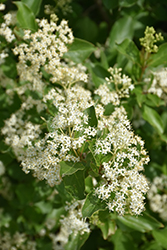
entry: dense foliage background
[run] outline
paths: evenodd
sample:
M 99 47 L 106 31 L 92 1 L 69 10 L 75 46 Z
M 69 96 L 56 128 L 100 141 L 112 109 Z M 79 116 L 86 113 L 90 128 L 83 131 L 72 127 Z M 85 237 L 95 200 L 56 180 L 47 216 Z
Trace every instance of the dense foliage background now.
M 0 30 L 0 126 L 1 130 L 0 153 L 0 249 L 4 250 L 27 249 L 33 249 L 98 250 L 126 250 L 130 249 L 153 250 L 167 249 L 167 114 L 167 25 L 167 0 L 156 1 L 152 0 L 38 0 L 4 1 L 5 9 L 1 9 L 0 18 L 1 25 Z M 150 160 L 143 173 L 148 178 L 150 190 L 146 196 L 145 210 L 141 215 L 127 214 L 122 216 L 118 213 L 109 211 L 101 200 L 92 195 L 92 191 L 101 180 L 100 168 L 105 160 L 94 156 L 94 139 L 87 138 L 90 144 L 83 149 L 83 163 L 70 165 L 65 160 L 60 162 L 62 182 L 57 181 L 56 185 L 49 182 L 46 175 L 46 180 L 39 180 L 40 172 L 31 171 L 27 174 L 22 169 L 21 162 L 29 165 L 29 158 L 24 155 L 27 149 L 31 145 L 30 141 L 36 141 L 39 137 L 43 139 L 46 133 L 52 134 L 53 130 L 51 117 L 53 118 L 58 111 L 54 104 L 47 95 L 52 88 L 59 88 L 59 98 L 63 93 L 63 81 L 69 84 L 78 83 L 86 90 L 92 93 L 92 100 L 96 103 L 100 98 L 97 89 L 109 79 L 111 75 L 108 71 L 109 67 L 122 68 L 122 73 L 127 76 L 125 82 L 130 81 L 134 87 L 127 95 L 122 94 L 119 105 L 125 108 L 133 130 L 135 134 L 141 137 Z M 68 79 L 52 80 L 51 75 L 56 78 L 59 72 L 54 74 L 49 67 L 47 71 L 45 66 L 49 64 L 49 55 L 45 63 L 41 62 L 39 69 L 42 75 L 38 78 L 33 70 L 38 60 L 33 65 L 30 59 L 30 55 L 25 50 L 23 54 L 27 56 L 26 68 L 30 75 L 25 77 L 26 70 L 21 65 L 20 53 L 21 44 L 29 44 L 32 38 L 25 39 L 23 30 L 31 30 L 32 34 L 38 31 L 39 23 L 34 19 L 43 19 L 51 20 L 50 15 L 54 13 L 60 18 L 57 22 L 61 27 L 61 20 L 66 19 L 75 39 L 71 44 L 69 36 L 67 42 L 63 41 L 68 49 L 60 56 L 59 51 L 62 44 L 59 40 L 57 51 L 60 57 L 59 64 L 63 69 L 77 67 L 68 74 L 68 69 L 63 74 L 74 80 L 69 83 Z M 93 128 L 97 127 L 98 116 L 94 106 L 85 107 L 88 116 L 91 136 L 93 136 Z M 77 232 L 73 227 L 69 233 L 65 229 L 70 228 L 70 210 L 76 213 L 80 222 L 85 223 L 82 230 Z M 105 116 L 111 116 L 115 110 L 112 101 L 104 106 Z M 117 74 L 113 72 L 112 87 L 109 92 L 122 90 L 121 84 L 115 88 Z M 43 87 L 42 92 L 34 90 L 35 78 Z M 58 37 L 61 33 L 61 29 L 52 33 Z M 144 34 L 146 27 L 154 27 L 156 34 L 152 28 Z M 8 21 L 7 13 L 12 14 L 12 20 Z M 33 50 L 33 57 L 38 49 Z M 33 172 L 38 178 L 31 176 Z M 77 200 L 76 206 L 73 197 Z M 90 228 L 86 229 L 87 222 Z M 42 100 L 45 93 L 45 101 Z M 44 108 L 45 102 L 48 108 Z M 40 42 L 41 37 L 36 39 Z M 109 133 L 106 128 L 105 133 Z M 83 199 L 87 199 L 84 204 Z M 20 110 L 24 110 L 23 114 Z M 34 152 L 38 154 L 38 150 Z

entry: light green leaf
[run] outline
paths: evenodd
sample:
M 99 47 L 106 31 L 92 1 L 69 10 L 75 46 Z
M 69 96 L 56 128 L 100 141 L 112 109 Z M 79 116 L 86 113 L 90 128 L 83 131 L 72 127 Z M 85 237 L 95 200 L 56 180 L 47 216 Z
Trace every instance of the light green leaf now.
M 165 101 L 164 101 L 159 97 L 157 95 L 148 93 L 147 96 L 148 99 L 152 102 L 154 106 L 158 106 L 157 107 L 161 105 L 165 105 Z
M 125 225 L 137 231 L 144 232 L 142 233 L 146 232 L 162 227 L 163 225 L 158 221 L 154 218 L 148 214 L 144 213 L 143 216 L 140 216 L 136 217 L 128 215 L 123 217 L 118 216 L 117 219 Z
M 85 59 L 89 57 L 92 52 L 96 49 L 94 45 L 89 42 L 86 41 L 81 39 L 75 38 L 73 43 L 72 44 L 69 48 L 68 53 L 67 51 L 64 55 L 65 58 L 68 58 L 77 63 L 82 63 Z
M 164 126 L 160 116 L 155 110 L 145 105 L 144 106 L 143 118 L 155 128 L 158 133 L 163 134 L 164 130 Z
M 84 170 L 85 168 L 85 166 L 80 162 L 74 163 L 73 161 L 72 163 L 63 161 L 61 163 L 60 161 L 61 170 L 60 168 L 60 173 L 62 177 L 66 176 L 67 175 L 71 175 L 75 173 L 76 171 L 80 170 Z
M 52 204 L 44 201 L 41 201 L 36 203 L 35 202 L 34 206 L 39 208 L 42 213 L 45 214 L 49 214 L 51 212 L 52 208 Z
M 17 20 L 21 28 L 25 29 L 29 29 L 33 31 L 37 31 L 38 25 L 37 27 L 37 23 L 36 23 L 34 14 L 27 5 L 21 2 L 14 2 L 14 4 L 18 7 L 17 16 Z
M 125 17 L 118 19 L 114 24 L 110 33 L 109 38 L 109 43 L 111 51 L 116 48 L 116 43 L 118 44 L 122 42 L 123 40 L 127 38 L 132 39 L 134 31 L 134 20 L 129 16 L 125 16 Z
M 153 236 L 157 243 L 158 243 L 163 247 L 166 249 L 167 247 L 167 226 L 166 228 L 154 231 L 153 232 Z
M 86 217 L 90 217 L 93 213 L 99 210 L 105 210 L 106 206 L 105 202 L 101 201 L 94 193 L 94 191 L 91 191 L 87 196 L 84 204 L 82 208 L 82 214 L 84 218 Z
M 78 170 L 78 171 L 71 175 L 66 175 L 63 179 L 65 187 L 65 188 L 71 195 L 80 200 L 85 198 L 84 192 L 85 190 L 84 172 L 85 171 L 79 170 Z
M 69 240 L 68 238 L 68 242 L 65 246 L 65 250 L 80 250 L 82 246 L 88 238 L 89 237 L 89 233 L 85 233 L 81 235 L 79 232 L 76 236 L 75 234 L 70 235 Z
M 27 5 L 33 12 L 35 16 L 37 15 L 40 9 L 40 8 L 42 1 L 43 0 L 20 0 Z
M 159 48 L 157 53 L 150 56 L 149 62 L 149 66 L 156 67 L 167 63 L 167 43 L 163 43 L 165 44 L 162 44 Z
M 132 40 L 128 39 L 125 39 L 122 43 L 118 44 L 117 45 L 117 50 L 124 55 L 129 59 L 135 63 L 141 64 L 140 63 L 140 58 L 139 51 L 137 47 Z
M 129 7 L 133 5 L 138 1 L 136 0 L 119 0 L 119 6 L 122 7 Z

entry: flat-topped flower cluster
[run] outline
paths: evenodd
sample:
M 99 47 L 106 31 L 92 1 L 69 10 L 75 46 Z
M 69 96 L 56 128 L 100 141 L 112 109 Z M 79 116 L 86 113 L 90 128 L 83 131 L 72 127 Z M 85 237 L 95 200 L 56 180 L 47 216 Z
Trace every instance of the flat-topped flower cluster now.
M 23 42 L 13 49 L 14 54 L 18 56 L 17 70 L 22 83 L 16 90 L 22 102 L 20 109 L 11 116 L 5 123 L 2 133 L 7 136 L 5 140 L 7 144 L 12 146 L 14 152 L 21 164 L 22 167 L 26 174 L 32 171 L 34 176 L 41 180 L 45 179 L 50 186 L 59 185 L 62 180 L 60 173 L 60 164 L 63 160 L 68 163 L 84 162 L 86 172 L 85 158 L 90 153 L 95 162 L 99 180 L 95 188 L 94 192 L 96 196 L 106 202 L 106 207 L 111 211 L 115 211 L 122 216 L 126 213 L 139 214 L 144 210 L 144 196 L 148 189 L 148 184 L 146 178 L 139 172 L 144 170 L 144 164 L 148 163 L 149 159 L 144 148 L 144 143 L 139 136 L 136 136 L 133 132 L 125 110 L 121 104 L 121 100 L 129 97 L 131 91 L 134 87 L 130 78 L 122 73 L 122 69 L 113 68 L 109 68 L 110 77 L 106 78 L 103 85 L 101 85 L 93 92 L 85 88 L 81 82 L 87 82 L 88 76 L 85 72 L 85 67 L 80 64 L 76 65 L 72 62 L 68 61 L 63 58 L 64 53 L 68 51 L 67 46 L 73 42 L 73 35 L 65 20 L 61 21 L 59 25 L 57 23 L 57 16 L 51 15 L 50 23 L 45 19 L 37 20 L 39 28 L 37 32 L 33 33 L 29 30 L 24 31 Z M 46 110 L 47 116 L 40 118 L 44 120 L 44 125 L 31 123 L 31 115 L 27 115 L 27 111 L 35 107 L 37 111 L 38 119 L 41 115 L 41 111 Z M 30 92 L 38 93 L 38 98 L 34 98 L 33 95 L 25 95 L 28 87 Z M 109 115 L 105 115 L 106 107 L 107 104 L 112 104 L 112 109 L 109 113 Z M 55 112 L 49 113 L 49 106 L 53 107 Z M 45 124 L 45 131 L 43 132 L 42 128 Z M 94 118 L 93 124 L 89 121 Z

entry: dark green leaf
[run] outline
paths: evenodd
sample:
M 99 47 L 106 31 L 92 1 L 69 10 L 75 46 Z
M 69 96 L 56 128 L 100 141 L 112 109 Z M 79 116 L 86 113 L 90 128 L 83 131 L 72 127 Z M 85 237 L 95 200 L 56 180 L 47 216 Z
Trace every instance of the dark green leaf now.
M 34 14 L 27 5 L 21 2 L 14 2 L 18 8 L 17 15 L 17 20 L 21 28 L 25 29 L 29 29 L 33 31 L 37 31 L 38 25 L 37 27 L 37 23 L 36 23 Z
M 164 126 L 160 116 L 155 110 L 145 105 L 144 106 L 143 118 L 149 123 L 156 129 L 158 133 L 163 134 L 164 130 Z
M 157 243 L 158 243 L 163 247 L 166 249 L 167 245 L 167 226 L 166 228 L 154 231 L 153 232 L 153 236 Z
M 117 43 L 121 43 L 124 39 L 129 38 L 130 40 L 133 36 L 134 30 L 133 26 L 134 24 L 134 20 L 129 16 L 125 16 L 125 17 L 118 19 L 114 24 L 110 33 L 109 40 L 110 48 L 112 52 L 113 48 L 114 50 L 116 46 L 115 44 Z
M 87 195 L 87 196 L 84 204 L 82 208 L 82 214 L 84 218 L 86 217 L 90 217 L 93 213 L 99 210 L 105 210 L 106 206 L 105 202 L 101 201 L 94 193 L 94 191 L 93 191 L 91 192 Z
M 135 241 L 134 243 L 133 239 L 130 234 L 125 233 L 123 232 L 119 229 L 117 229 L 115 233 L 111 238 L 111 239 L 114 244 L 114 250 L 128 250 L 130 249 L 137 250 L 136 246 L 135 245 Z
M 163 43 L 165 44 L 162 44 L 159 48 L 157 53 L 152 55 L 151 56 L 149 61 L 149 65 L 153 67 L 156 67 L 167 63 L 167 43 Z
M 133 90 L 133 94 L 134 92 L 136 94 L 136 98 L 139 106 L 140 108 L 145 101 L 146 99 L 147 98 L 145 94 L 143 94 L 142 88 L 138 87 L 137 87 Z
M 75 38 L 73 43 L 72 44 L 69 48 L 68 53 L 67 51 L 64 55 L 65 58 L 68 58 L 77 63 L 82 63 L 85 59 L 89 57 L 92 52 L 96 49 L 94 45 L 89 42 L 86 41 L 81 39 Z
M 66 175 L 63 179 L 65 187 L 66 190 L 73 196 L 78 199 L 80 199 L 80 200 L 85 198 L 84 192 L 85 190 L 84 173 L 83 171 L 79 170 L 78 171 L 71 175 Z
M 88 125 L 92 127 L 97 127 L 98 120 L 97 120 L 94 106 L 92 106 L 88 108 L 85 110 L 86 115 L 87 113 L 88 115 Z
M 117 7 L 119 3 L 118 2 L 120 1 L 116 0 L 111 0 L 113 1 L 109 0 L 102 0 L 105 7 L 110 10 L 111 9 L 113 9 Z
M 122 43 L 118 44 L 117 45 L 117 50 L 124 55 L 134 63 L 140 64 L 140 58 L 139 51 L 137 47 L 132 40 L 128 39 L 125 39 Z

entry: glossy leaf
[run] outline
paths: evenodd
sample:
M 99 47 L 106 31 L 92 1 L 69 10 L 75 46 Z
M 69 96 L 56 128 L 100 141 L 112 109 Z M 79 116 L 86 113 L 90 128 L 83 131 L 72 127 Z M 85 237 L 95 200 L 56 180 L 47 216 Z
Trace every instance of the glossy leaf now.
M 31 10 L 31 12 L 32 10 L 35 16 L 39 13 L 37 12 L 39 12 L 42 1 L 43 0 L 20 0 L 27 5 Z
M 133 35 L 134 31 L 133 27 L 134 21 L 131 16 L 125 16 L 125 17 L 118 19 L 114 24 L 110 33 L 109 39 L 109 43 L 111 51 L 114 49 L 115 49 L 116 43 L 118 44 L 123 42 L 123 40 L 127 38 L 131 39 Z
M 151 216 L 145 213 L 141 216 L 136 217 L 128 215 L 123 217 L 118 216 L 118 220 L 127 226 L 137 231 L 139 231 L 143 233 L 146 232 L 159 228 L 163 226 L 161 223 Z
M 122 43 L 118 44 L 117 45 L 117 50 L 124 55 L 129 59 L 135 63 L 141 64 L 140 63 L 140 58 L 139 51 L 137 47 L 133 41 L 129 39 L 125 39 Z
M 153 231 L 153 236 L 157 243 L 161 244 L 160 245 L 166 249 L 167 245 L 167 228 L 163 229 L 161 229 L 159 230 Z
M 67 175 L 71 175 L 75 173 L 76 171 L 80 170 L 84 170 L 85 166 L 81 163 L 79 162 L 75 163 L 73 162 L 71 163 L 62 161 L 61 163 L 60 161 L 61 170 L 60 168 L 60 173 L 62 177 L 66 176 Z
M 75 234 L 70 235 L 69 239 L 67 244 L 66 244 L 64 249 L 67 250 L 80 250 L 85 241 L 88 239 L 89 235 L 89 233 L 85 233 L 81 235 L 79 232 L 76 236 Z
M 84 192 L 85 190 L 84 173 L 83 171 L 79 170 L 78 171 L 71 175 L 66 175 L 63 179 L 65 187 L 65 188 L 71 195 L 80 200 L 85 198 Z
M 18 7 L 17 16 L 17 20 L 21 28 L 25 29 L 29 29 L 33 31 L 36 31 L 38 27 L 36 21 L 35 22 L 35 18 L 34 14 L 26 4 L 22 2 L 14 2 L 17 7 Z
M 98 198 L 94 193 L 94 191 L 93 191 L 91 192 L 87 195 L 87 196 L 84 204 L 82 208 L 82 214 L 85 219 L 85 217 L 89 217 L 95 212 L 101 210 L 105 210 L 106 206 L 106 204 L 102 201 L 99 199 Z
M 149 60 L 149 66 L 156 67 L 167 63 L 167 43 L 163 43 L 165 44 L 162 44 L 159 48 L 157 53 L 152 55 L 151 56 Z
M 98 64 L 94 64 L 92 63 L 90 64 L 86 64 L 87 67 L 91 75 L 92 79 L 93 82 L 96 88 L 97 88 L 102 84 L 107 81 L 105 79 L 105 78 L 110 76 L 110 74 L 105 68 Z
M 72 44 L 69 48 L 68 53 L 67 51 L 64 55 L 65 58 L 69 58 L 70 59 L 76 63 L 81 63 L 86 60 L 85 59 L 89 57 L 92 52 L 96 49 L 94 45 L 89 42 L 86 41 L 81 39 L 75 38 L 73 43 Z
M 163 134 L 164 130 L 164 126 L 160 116 L 155 110 L 145 105 L 144 106 L 143 118 L 149 123 L 156 129 L 158 133 Z
M 88 108 L 85 110 L 86 115 L 87 113 L 88 115 L 88 125 L 92 127 L 97 127 L 98 120 L 97 119 L 94 106 L 92 106 Z
M 115 233 L 111 238 L 111 240 L 114 244 L 114 250 L 128 250 L 130 249 L 137 250 L 136 245 L 135 247 L 135 243 L 130 235 L 121 231 L 120 229 L 117 229 Z
M 109 0 L 102 0 L 103 3 L 106 8 L 110 10 L 110 9 L 114 9 L 114 8 L 118 7 L 119 2 L 117 1 L 119 0 L 111 0 L 113 1 Z
M 129 7 L 135 4 L 136 4 L 137 0 L 119 0 L 119 6 L 122 7 Z

